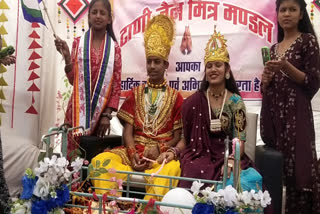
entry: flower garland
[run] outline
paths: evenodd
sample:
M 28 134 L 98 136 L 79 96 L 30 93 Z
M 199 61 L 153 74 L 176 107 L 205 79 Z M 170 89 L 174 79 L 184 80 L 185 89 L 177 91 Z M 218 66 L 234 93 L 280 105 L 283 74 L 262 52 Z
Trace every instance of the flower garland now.
M 250 212 L 259 213 L 263 213 L 263 208 L 264 208 L 271 204 L 271 199 L 268 191 L 262 192 L 260 189 L 257 193 L 255 190 L 241 192 L 239 193 L 230 185 L 223 189 L 218 190 L 218 192 L 213 191 L 211 187 L 207 187 L 201 191 L 200 189 L 204 184 L 198 181 L 194 181 L 191 190 L 197 202 L 194 207 L 192 211 L 193 214 L 226 214 L 224 213 L 232 214 L 236 214 L 240 212 L 244 212 L 246 213 Z

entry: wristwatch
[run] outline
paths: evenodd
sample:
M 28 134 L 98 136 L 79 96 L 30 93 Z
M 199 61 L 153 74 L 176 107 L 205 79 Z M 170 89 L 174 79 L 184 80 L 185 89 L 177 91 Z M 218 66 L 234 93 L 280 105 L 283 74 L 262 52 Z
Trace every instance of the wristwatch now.
M 105 112 L 101 114 L 102 117 L 106 117 L 110 120 L 112 120 L 112 115 L 109 113 L 105 113 Z

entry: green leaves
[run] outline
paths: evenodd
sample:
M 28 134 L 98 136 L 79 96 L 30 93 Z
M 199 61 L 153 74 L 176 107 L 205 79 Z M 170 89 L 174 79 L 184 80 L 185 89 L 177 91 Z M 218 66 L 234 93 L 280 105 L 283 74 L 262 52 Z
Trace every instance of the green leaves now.
M 102 161 L 98 160 L 95 162 L 95 166 L 94 168 L 93 164 L 89 164 L 88 168 L 88 172 L 90 176 L 94 177 L 98 177 L 105 173 L 108 173 L 108 169 L 107 171 L 106 166 L 108 166 L 111 160 L 109 159 L 107 159 L 103 161 L 102 165 L 101 167 L 101 162 Z
M 109 164 L 111 160 L 110 159 L 106 159 L 106 161 L 105 159 L 102 166 L 105 167 Z

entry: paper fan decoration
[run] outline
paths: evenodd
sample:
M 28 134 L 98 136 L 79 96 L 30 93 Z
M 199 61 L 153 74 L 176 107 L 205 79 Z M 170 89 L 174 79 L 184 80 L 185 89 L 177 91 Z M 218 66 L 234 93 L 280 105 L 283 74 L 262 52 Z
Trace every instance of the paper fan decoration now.
M 89 6 L 89 2 L 86 0 L 61 0 L 58 4 L 62 9 L 68 16 L 73 22 L 75 25 L 79 20 L 86 12 L 87 11 Z

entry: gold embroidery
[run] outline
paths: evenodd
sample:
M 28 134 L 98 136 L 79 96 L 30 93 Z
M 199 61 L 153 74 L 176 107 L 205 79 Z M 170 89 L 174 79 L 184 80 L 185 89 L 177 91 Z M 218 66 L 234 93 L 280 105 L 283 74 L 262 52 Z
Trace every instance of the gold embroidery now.
M 155 129 L 160 130 L 166 127 L 167 123 L 171 122 L 171 117 L 172 111 L 174 107 L 178 93 L 177 90 L 173 89 L 174 88 L 167 87 L 164 95 L 162 104 L 160 107 L 160 113 L 158 118 L 155 119 L 157 119 L 157 123 Z M 145 103 L 144 94 L 145 84 L 137 87 L 136 87 L 134 92 L 135 96 L 136 108 L 137 120 L 142 124 L 144 124 L 144 117 L 146 113 L 144 109 L 145 109 Z
M 133 115 L 131 115 L 131 114 L 127 112 L 122 109 L 121 108 L 117 114 L 118 118 L 121 119 L 130 124 L 133 125 L 134 123 Z
M 223 112 L 221 118 L 222 130 L 228 130 L 230 125 L 230 119 L 227 113 Z
M 241 109 L 240 109 L 236 111 L 234 117 L 235 126 L 237 130 L 237 131 L 241 132 L 245 130 L 246 122 L 246 117 L 244 111 Z
M 119 155 L 121 157 L 122 161 L 123 164 L 131 166 L 131 162 L 128 157 L 129 157 L 125 147 L 118 147 L 120 148 L 115 148 L 109 151 L 109 152 Z

